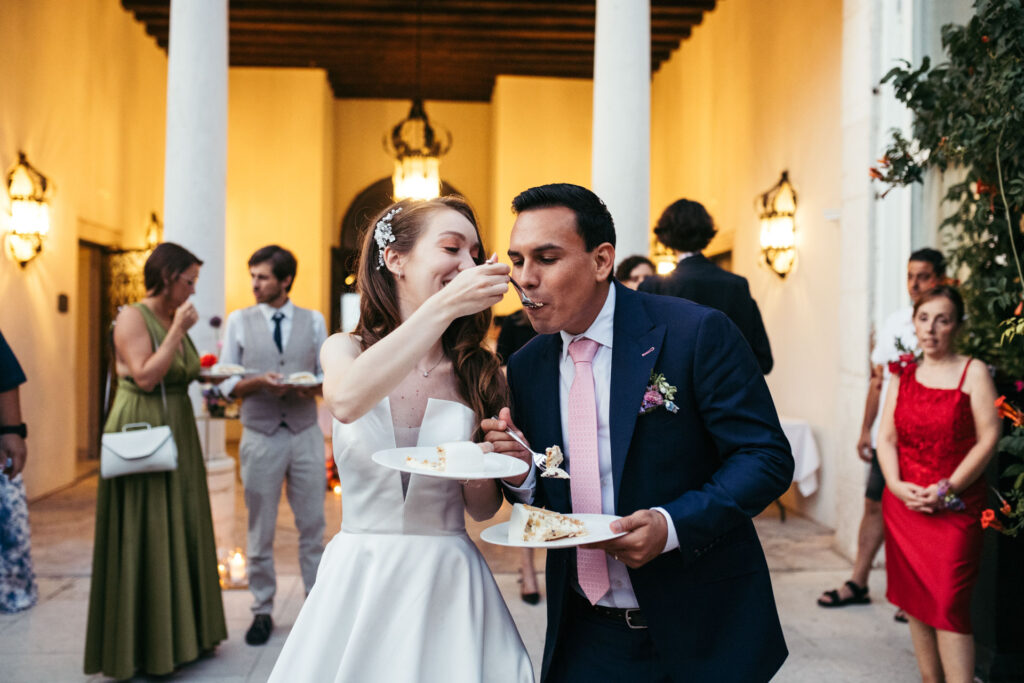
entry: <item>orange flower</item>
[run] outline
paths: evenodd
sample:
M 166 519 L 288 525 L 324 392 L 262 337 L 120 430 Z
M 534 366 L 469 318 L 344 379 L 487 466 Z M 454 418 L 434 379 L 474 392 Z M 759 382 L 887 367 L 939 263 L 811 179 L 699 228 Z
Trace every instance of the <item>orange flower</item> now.
M 995 400 L 994 404 L 998 410 L 1000 417 L 1010 420 L 1016 427 L 1024 426 L 1024 414 L 1018 409 L 1007 401 L 1004 394 Z
M 1018 303 L 1018 304 L 1014 310 L 1013 315 L 1016 316 L 1021 316 L 1022 312 L 1024 312 L 1024 300 Z
M 991 509 L 987 509 L 982 512 L 980 520 L 983 528 L 991 528 L 997 530 L 1001 530 L 1003 527 L 1001 523 L 995 518 L 995 512 Z
M 1004 500 L 1000 509 L 1003 515 L 1010 516 L 1012 512 L 1012 508 L 1008 502 Z
M 869 170 L 869 176 L 874 179 L 883 180 L 884 178 L 883 174 L 877 169 L 872 166 Z
M 985 35 L 984 34 L 981 38 L 981 41 L 984 43 L 988 43 L 990 40 L 989 36 Z

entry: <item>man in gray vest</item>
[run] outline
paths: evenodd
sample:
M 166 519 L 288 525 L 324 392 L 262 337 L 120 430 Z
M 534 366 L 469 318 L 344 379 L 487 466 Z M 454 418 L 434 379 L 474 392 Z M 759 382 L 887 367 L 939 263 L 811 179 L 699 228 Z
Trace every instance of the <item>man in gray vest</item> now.
M 248 262 L 256 305 L 229 314 L 220 362 L 239 365 L 262 374 L 231 378 L 220 385 L 223 394 L 242 399 L 241 416 L 243 431 L 240 443 L 240 460 L 248 517 L 248 580 L 254 599 L 252 610 L 255 618 L 246 634 L 246 643 L 262 646 L 268 639 L 273 627 L 271 616 L 276 585 L 273 551 L 273 542 L 282 485 L 287 482 L 286 492 L 299 534 L 299 562 L 307 595 L 312 588 L 323 550 L 324 520 L 324 495 L 326 488 L 323 435 L 318 425 L 316 399 L 321 386 L 301 387 L 287 383 L 293 373 L 308 372 L 320 379 L 319 349 L 327 337 L 325 321 L 321 312 L 297 307 L 288 299 L 298 266 L 292 252 L 272 244 L 256 251 Z

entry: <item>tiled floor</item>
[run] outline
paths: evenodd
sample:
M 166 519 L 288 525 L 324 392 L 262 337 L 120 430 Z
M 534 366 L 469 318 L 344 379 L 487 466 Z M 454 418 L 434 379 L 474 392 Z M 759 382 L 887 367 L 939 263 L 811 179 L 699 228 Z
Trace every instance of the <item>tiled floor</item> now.
M 885 681 L 895 683 L 918 681 L 907 627 L 892 622 L 892 609 L 884 600 L 884 572 L 875 571 L 871 579 L 874 604 L 833 611 L 818 608 L 813 601 L 823 588 L 837 586 L 848 577 L 849 563 L 830 549 L 831 537 L 826 529 L 793 514 L 782 524 L 773 507 L 756 521 L 772 570 L 774 588 L 791 655 L 775 680 L 793 683 L 828 681 L 838 683 Z M 0 615 L 0 680 L 15 682 L 106 680 L 99 676 L 85 677 L 81 672 L 91 556 L 95 478 L 30 505 L 34 561 L 39 578 L 40 600 L 35 608 L 17 615 Z M 189 665 L 163 680 L 232 681 L 265 681 L 300 608 L 303 594 L 296 561 L 297 537 L 287 503 L 282 503 L 277 532 L 278 596 L 274 617 L 277 626 L 269 643 L 262 647 L 247 647 L 242 638 L 250 620 L 248 591 L 231 590 L 223 593 L 230 637 L 212 656 Z M 493 570 L 536 666 L 540 663 L 545 622 L 545 606 L 528 606 L 519 599 L 515 573 L 516 553 L 478 542 Z M 329 536 L 340 523 L 340 499 L 329 493 L 326 498 Z M 239 491 L 236 503 L 236 530 L 244 531 L 244 505 Z M 474 537 L 492 522 L 469 525 Z M 537 556 L 537 566 L 543 566 L 543 557 Z

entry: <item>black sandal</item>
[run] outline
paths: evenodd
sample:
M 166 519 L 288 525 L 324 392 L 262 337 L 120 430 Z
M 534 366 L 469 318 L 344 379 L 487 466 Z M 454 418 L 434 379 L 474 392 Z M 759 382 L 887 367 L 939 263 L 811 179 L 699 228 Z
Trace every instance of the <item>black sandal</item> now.
M 851 596 L 846 598 L 840 598 L 838 590 L 831 590 L 824 593 L 828 600 L 827 601 L 820 597 L 817 601 L 818 605 L 826 608 L 841 607 L 853 604 L 867 604 L 871 602 L 868 596 L 869 588 L 859 586 L 851 580 L 847 580 L 844 585 L 851 591 Z

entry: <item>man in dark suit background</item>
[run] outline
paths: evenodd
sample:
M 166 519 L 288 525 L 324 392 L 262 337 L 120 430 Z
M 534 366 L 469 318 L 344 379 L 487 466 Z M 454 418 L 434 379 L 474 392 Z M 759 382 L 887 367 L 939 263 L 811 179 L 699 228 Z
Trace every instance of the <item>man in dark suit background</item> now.
M 679 253 L 679 262 L 674 271 L 668 275 L 649 277 L 640 284 L 639 291 L 684 298 L 722 311 L 737 325 L 750 346 L 763 373 L 768 374 L 772 368 L 773 361 L 769 342 L 757 304 L 751 296 L 747 279 L 719 268 L 701 253 L 707 246 L 717 231 L 709 214 L 700 203 L 685 199 L 679 199 L 664 210 L 653 231 L 661 243 Z
M 530 473 L 506 481 L 508 497 L 562 512 L 596 512 L 624 516 L 612 525 L 625 536 L 585 548 L 547 551 L 548 624 L 542 671 L 544 681 L 769 681 L 788 654 L 776 611 L 767 565 L 751 519 L 789 487 L 793 469 L 792 456 L 759 367 L 737 328 L 721 312 L 680 299 L 636 293 L 613 281 L 615 232 L 609 210 L 593 192 L 575 185 L 559 184 L 527 189 L 512 202 L 517 216 L 508 250 L 516 280 L 540 307 L 526 312 L 539 335 L 510 358 L 507 369 L 513 407 L 481 425 L 494 449 L 531 461 Z M 538 477 L 528 453 L 503 432 L 507 428 L 520 431 L 538 452 L 557 444 L 565 454 L 570 480 Z

